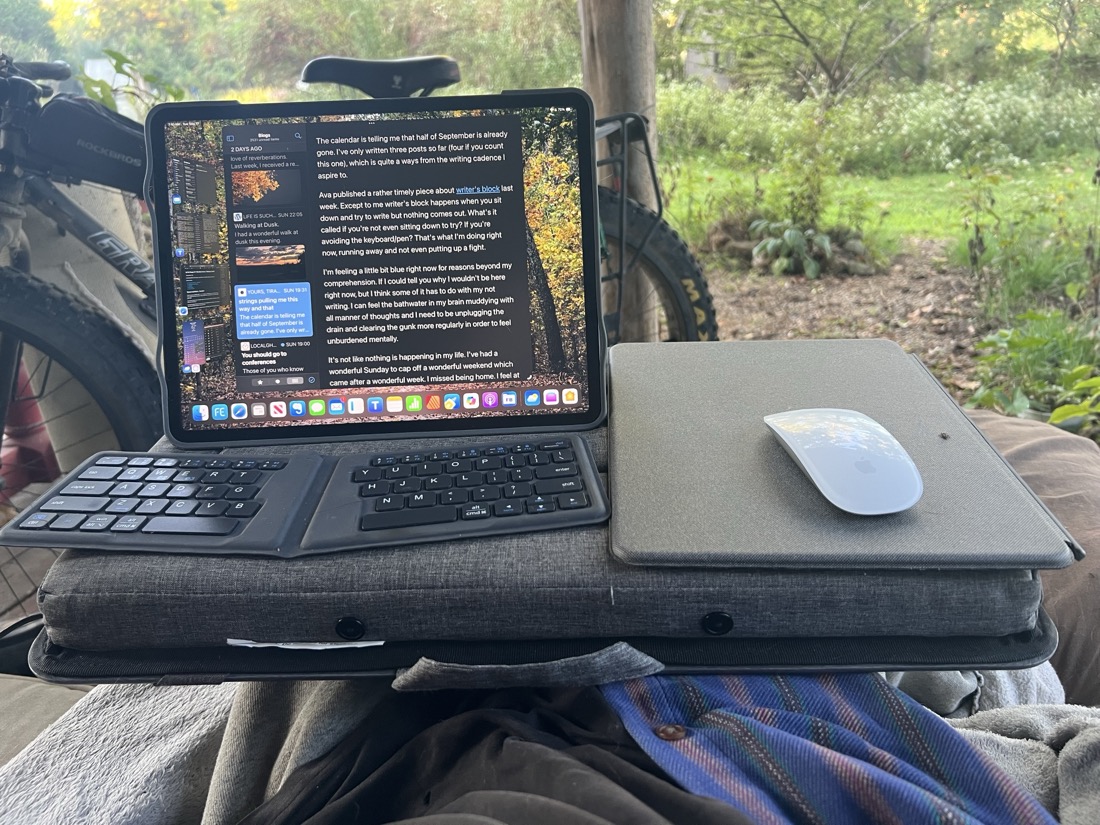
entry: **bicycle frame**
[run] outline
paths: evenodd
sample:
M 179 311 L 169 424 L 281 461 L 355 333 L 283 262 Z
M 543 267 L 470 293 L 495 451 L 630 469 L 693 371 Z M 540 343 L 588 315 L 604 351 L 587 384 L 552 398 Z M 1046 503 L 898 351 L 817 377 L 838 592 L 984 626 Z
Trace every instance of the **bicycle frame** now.
M 641 142 L 647 163 L 647 167 L 656 197 L 655 217 L 644 230 L 642 240 L 627 263 L 624 253 L 625 249 L 620 249 L 617 268 L 601 276 L 601 284 L 617 280 L 618 286 L 614 309 L 605 307 L 605 316 L 611 323 L 607 327 L 620 330 L 623 293 L 624 273 L 635 266 L 663 215 L 663 199 L 661 198 L 657 171 L 648 139 L 645 119 L 637 113 L 624 113 L 595 120 L 595 141 L 607 140 L 610 153 L 597 161 L 597 167 L 610 166 L 614 169 L 611 188 L 622 195 L 624 183 L 629 181 L 629 144 Z M 626 221 L 627 199 L 623 197 L 618 200 L 618 237 L 623 237 Z M 603 228 L 607 217 L 600 215 L 600 238 L 601 256 L 606 263 L 610 257 Z
M 143 291 L 147 298 L 153 299 L 155 291 L 155 271 L 145 259 L 102 225 L 84 209 L 66 196 L 51 181 L 38 177 L 27 177 L 25 181 L 24 200 L 63 229 L 71 234 Z

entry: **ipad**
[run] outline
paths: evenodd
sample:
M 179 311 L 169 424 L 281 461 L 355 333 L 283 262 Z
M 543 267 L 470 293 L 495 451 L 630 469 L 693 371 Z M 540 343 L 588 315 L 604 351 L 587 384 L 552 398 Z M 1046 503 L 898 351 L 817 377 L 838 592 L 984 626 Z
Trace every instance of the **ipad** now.
M 468 433 L 517 433 L 582 429 L 600 424 L 606 413 L 605 348 L 599 304 L 599 260 L 591 101 L 580 90 L 548 90 L 482 96 L 265 104 L 210 102 L 163 104 L 150 111 L 146 131 L 150 162 L 146 190 L 153 217 L 166 434 L 180 447 Z

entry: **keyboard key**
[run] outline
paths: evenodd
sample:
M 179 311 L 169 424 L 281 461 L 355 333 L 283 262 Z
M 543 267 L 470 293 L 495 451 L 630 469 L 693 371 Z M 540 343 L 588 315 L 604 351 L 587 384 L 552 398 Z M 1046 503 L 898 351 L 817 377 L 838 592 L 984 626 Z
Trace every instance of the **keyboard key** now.
M 417 492 L 408 495 L 408 506 L 412 508 L 427 507 L 437 506 L 438 501 L 438 497 L 436 493 L 428 492 Z
M 535 475 L 537 479 L 542 479 L 578 476 L 578 468 L 572 464 L 552 464 L 550 465 L 537 467 L 535 471 Z
M 478 503 L 472 503 L 463 507 L 461 511 L 461 517 L 465 520 L 475 520 L 489 518 L 492 514 L 489 505 Z
M 172 481 L 177 471 L 173 468 L 159 467 L 151 470 L 146 477 L 145 480 L 149 482 L 168 482 Z
M 286 466 L 286 461 L 280 460 L 267 460 L 260 463 L 258 469 L 265 471 L 276 471 L 282 469 Z
M 583 482 L 578 478 L 563 478 L 559 479 L 538 480 L 534 484 L 535 492 L 540 495 L 550 495 L 567 492 L 578 492 L 583 490 Z
M 524 504 L 514 501 L 499 501 L 493 505 L 493 511 L 496 516 L 512 516 L 524 514 Z
M 227 459 L 222 458 L 220 459 L 210 459 L 205 462 L 204 466 L 209 470 L 225 470 L 230 468 L 233 462 Z
M 134 497 L 124 497 L 113 499 L 104 512 L 116 515 L 127 514 L 131 512 L 142 503 L 142 499 Z
M 261 472 L 254 470 L 248 470 L 235 472 L 229 483 L 233 485 L 253 485 L 260 481 L 261 477 Z
M 405 505 L 405 500 L 404 496 L 396 495 L 387 495 L 377 498 L 375 505 L 375 510 L 379 512 L 401 510 Z
M 88 517 L 79 528 L 82 532 L 100 532 L 108 529 L 115 520 L 114 516 L 100 514 Z
M 202 481 L 204 473 L 201 469 L 191 468 L 177 470 L 171 480 L 176 483 L 196 483 Z
M 579 493 L 560 494 L 556 499 L 558 506 L 562 509 L 577 509 L 584 508 L 589 506 L 589 501 L 587 495 L 583 492 Z
M 124 516 L 119 518 L 110 528 L 111 532 L 120 533 L 130 533 L 138 531 L 145 522 L 146 518 L 142 516 Z
M 127 457 L 123 456 L 113 456 L 109 455 L 99 457 L 95 462 L 96 465 L 105 466 L 124 466 L 127 461 Z
M 229 503 L 225 511 L 226 516 L 237 518 L 249 518 L 255 515 L 261 509 L 261 503 L 254 500 L 248 501 L 240 501 Z
M 204 475 L 202 481 L 206 484 L 228 484 L 235 472 L 227 468 L 214 468 L 207 471 Z
M 150 467 L 154 462 L 156 457 L 150 456 L 136 456 L 128 459 L 127 464 L 131 467 Z
M 114 485 L 110 492 L 111 497 L 125 497 L 136 496 L 139 490 L 143 487 L 143 483 L 139 481 L 128 481 L 126 482 L 120 482 Z
M 256 460 L 247 459 L 235 461 L 232 466 L 232 469 L 242 471 L 252 471 L 257 469 L 258 463 Z
M 167 494 L 168 499 L 184 499 L 193 498 L 199 489 L 199 485 L 195 484 L 176 484 L 171 487 Z
M 224 499 L 232 501 L 240 501 L 253 499 L 260 489 L 253 485 L 237 485 L 229 488 L 225 494 Z
M 165 496 L 172 486 L 171 484 L 164 482 L 146 483 L 137 494 L 140 497 L 145 497 L 152 498 Z
M 378 468 L 365 468 L 353 471 L 352 478 L 352 483 L 360 483 L 372 481 L 376 481 L 381 479 L 381 470 Z
M 478 502 L 493 501 L 497 500 L 501 497 L 499 489 L 495 486 L 488 485 L 485 485 L 471 489 L 471 501 Z
M 192 515 L 199 504 L 197 500 L 181 499 L 173 501 L 164 511 L 165 515 L 181 516 Z
M 127 467 L 117 476 L 117 480 L 122 481 L 141 481 L 149 472 L 147 468 L 137 467 Z
M 180 461 L 178 465 L 181 469 L 200 469 L 205 467 L 205 460 L 200 458 L 188 458 Z
M 526 508 L 528 513 L 533 514 L 539 514 L 553 512 L 557 509 L 556 504 L 553 500 L 546 499 L 543 497 L 535 497 L 526 501 Z
M 176 467 L 178 463 L 178 459 L 170 457 L 163 457 L 155 460 L 154 463 L 154 467 L 161 468 L 169 468 Z
M 107 494 L 116 484 L 112 481 L 89 481 L 77 480 L 68 484 L 60 491 L 61 495 L 82 496 L 101 496 Z
M 71 496 L 58 496 L 52 498 L 41 506 L 40 510 L 52 512 L 80 513 L 92 513 L 101 511 L 110 503 L 110 499 L 105 497 Z
M 144 499 L 135 511 L 136 514 L 145 515 L 156 515 L 163 512 L 165 508 L 170 504 L 169 500 L 165 498 Z
M 82 480 L 113 480 L 123 469 L 117 466 L 109 466 L 93 465 L 81 472 L 78 478 Z
M 373 513 L 360 517 L 360 530 L 367 531 L 390 529 L 396 529 L 431 524 L 451 522 L 457 520 L 457 507 L 436 507 L 434 508 L 416 508 L 392 512 Z
M 228 489 L 228 485 L 224 484 L 214 484 L 212 485 L 205 485 L 201 486 L 196 494 L 196 498 L 200 500 L 210 500 L 223 498 Z
M 216 500 L 212 501 L 203 501 L 199 502 L 194 514 L 201 516 L 219 516 L 224 514 L 229 506 L 229 503 L 223 500 Z
M 141 529 L 141 533 L 170 533 L 194 535 L 228 535 L 235 529 L 240 522 L 234 519 L 222 517 L 199 517 L 195 516 L 185 517 L 157 516 L 150 519 Z
M 445 505 L 457 505 L 465 503 L 469 500 L 469 492 L 465 489 L 450 489 L 439 494 L 440 498 L 440 504 Z
M 20 527 L 24 529 L 36 530 L 45 528 L 57 515 L 53 513 L 36 512 L 27 517 L 21 522 Z
M 85 520 L 86 516 L 78 513 L 64 513 L 59 515 L 49 523 L 48 528 L 50 530 L 68 531 L 77 529 L 80 525 Z

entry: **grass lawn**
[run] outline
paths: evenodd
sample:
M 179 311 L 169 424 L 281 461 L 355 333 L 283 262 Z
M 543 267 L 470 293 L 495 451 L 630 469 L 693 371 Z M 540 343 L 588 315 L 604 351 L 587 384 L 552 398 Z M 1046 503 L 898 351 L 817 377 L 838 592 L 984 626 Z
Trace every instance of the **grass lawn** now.
M 824 226 L 862 222 L 864 232 L 881 256 L 891 256 L 905 238 L 929 238 L 961 242 L 965 234 L 963 220 L 968 199 L 980 187 L 961 170 L 881 178 L 869 176 L 839 175 L 831 181 Z M 1095 160 L 1080 154 L 1062 161 L 1015 168 L 983 182 L 995 199 L 995 209 L 1002 220 L 1014 221 L 1026 218 L 1054 226 L 1060 218 L 1084 235 L 1084 227 L 1098 221 L 1100 187 L 1090 186 Z M 684 161 L 663 163 L 662 182 L 668 197 L 666 208 L 669 221 L 695 249 L 705 241 L 707 229 L 722 215 L 753 203 L 756 183 L 766 192 L 770 175 L 764 170 L 755 179 L 751 170 L 736 170 L 714 158 L 701 157 Z

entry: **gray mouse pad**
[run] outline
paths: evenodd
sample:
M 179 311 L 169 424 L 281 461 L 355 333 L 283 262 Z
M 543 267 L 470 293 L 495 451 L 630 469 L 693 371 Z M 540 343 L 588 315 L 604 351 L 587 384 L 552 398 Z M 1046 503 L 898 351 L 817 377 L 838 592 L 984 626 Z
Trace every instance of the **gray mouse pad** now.
M 801 568 L 1055 568 L 1067 566 L 1081 550 L 919 361 L 885 339 L 620 344 L 610 349 L 611 389 L 609 440 L 609 483 L 612 502 L 611 550 L 619 560 L 636 565 L 797 567 Z M 904 447 L 921 473 L 925 491 L 915 506 L 900 513 L 878 516 L 851 515 L 830 504 L 785 452 L 762 419 L 770 413 L 812 407 L 835 407 L 861 411 L 883 424 Z

